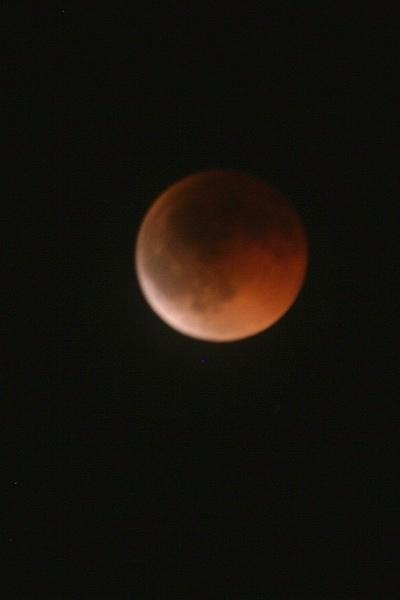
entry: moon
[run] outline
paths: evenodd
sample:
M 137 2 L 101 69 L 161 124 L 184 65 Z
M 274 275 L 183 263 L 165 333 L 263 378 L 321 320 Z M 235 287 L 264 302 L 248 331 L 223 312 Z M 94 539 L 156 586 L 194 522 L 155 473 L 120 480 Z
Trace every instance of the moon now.
M 308 244 L 304 227 L 294 207 L 278 189 L 249 174 L 235 171 L 216 170 L 197 173 L 184 178 L 166 189 L 153 203 L 144 218 L 139 229 L 134 250 L 134 264 L 140 288 L 150 307 L 169 326 L 187 336 L 210 342 L 231 342 L 258 334 L 277 322 L 293 305 L 304 283 L 308 261 Z

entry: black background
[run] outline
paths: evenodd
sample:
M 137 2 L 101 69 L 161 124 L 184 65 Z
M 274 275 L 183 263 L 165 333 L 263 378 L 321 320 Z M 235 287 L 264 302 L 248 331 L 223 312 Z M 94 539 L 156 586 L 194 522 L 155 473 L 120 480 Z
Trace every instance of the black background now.
M 9 271 L 5 286 L 3 364 L 5 467 L 2 478 L 6 510 L 2 535 L 11 566 L 19 565 L 5 598 L 239 598 L 254 599 L 395 597 L 396 539 L 399 415 L 395 386 L 394 317 L 398 261 L 395 246 L 398 194 L 398 100 L 393 90 L 399 63 L 394 18 L 387 5 L 369 10 L 359 3 L 342 10 L 329 3 L 255 3 L 215 7 L 213 3 L 115 3 L 67 2 L 20 4 L 4 21 L 10 39 L 4 62 L 11 86 L 6 102 L 7 158 L 3 178 L 10 183 L 4 249 Z M 248 171 L 278 186 L 295 204 L 309 234 L 311 257 L 305 286 L 293 309 L 268 332 L 234 344 L 209 344 L 184 337 L 164 325 L 145 304 L 132 269 L 132 249 L 141 219 L 156 196 L 174 181 L 199 170 L 223 167 Z

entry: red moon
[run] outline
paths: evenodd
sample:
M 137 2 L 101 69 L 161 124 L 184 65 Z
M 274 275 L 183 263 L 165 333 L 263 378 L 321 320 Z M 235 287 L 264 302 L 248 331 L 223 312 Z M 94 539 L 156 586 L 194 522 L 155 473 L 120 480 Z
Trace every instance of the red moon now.
M 292 204 L 274 187 L 247 173 L 228 171 L 207 171 L 188 176 L 167 188 L 155 201 L 143 219 L 136 242 L 134 261 L 139 284 L 145 298 L 156 314 L 172 328 L 190 337 L 213 342 L 229 342 L 253 336 L 268 328 L 281 318 L 294 303 L 303 285 L 308 261 L 308 246 L 304 227 Z

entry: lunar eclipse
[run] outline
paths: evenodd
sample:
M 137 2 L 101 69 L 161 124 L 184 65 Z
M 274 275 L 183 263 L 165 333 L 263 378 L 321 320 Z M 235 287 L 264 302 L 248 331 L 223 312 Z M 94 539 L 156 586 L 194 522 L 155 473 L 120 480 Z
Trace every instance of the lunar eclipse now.
M 187 177 L 170 186 L 157 198 L 145 216 L 139 230 L 134 251 L 134 262 L 140 288 L 149 305 L 164 322 L 184 335 L 211 342 L 228 342 L 250 337 L 263 331 L 278 321 L 293 305 L 304 283 L 308 260 L 308 245 L 304 227 L 292 204 L 278 189 L 247 173 L 219 170 L 198 173 Z

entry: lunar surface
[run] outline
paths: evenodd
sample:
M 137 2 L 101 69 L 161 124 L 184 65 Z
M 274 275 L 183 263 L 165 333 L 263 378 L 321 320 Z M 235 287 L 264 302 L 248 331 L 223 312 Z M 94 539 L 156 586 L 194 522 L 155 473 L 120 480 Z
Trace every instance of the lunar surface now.
M 138 233 L 135 248 L 134 259 L 139 285 L 148 304 L 161 319 L 180 333 L 199 339 L 215 342 L 228 342 L 252 336 L 268 328 L 281 318 L 293 304 L 303 285 L 308 261 L 308 249 L 305 230 L 293 206 L 278 190 L 259 179 L 245 173 L 226 171 L 210 171 L 191 175 L 175 183 L 157 198 L 145 216 Z

